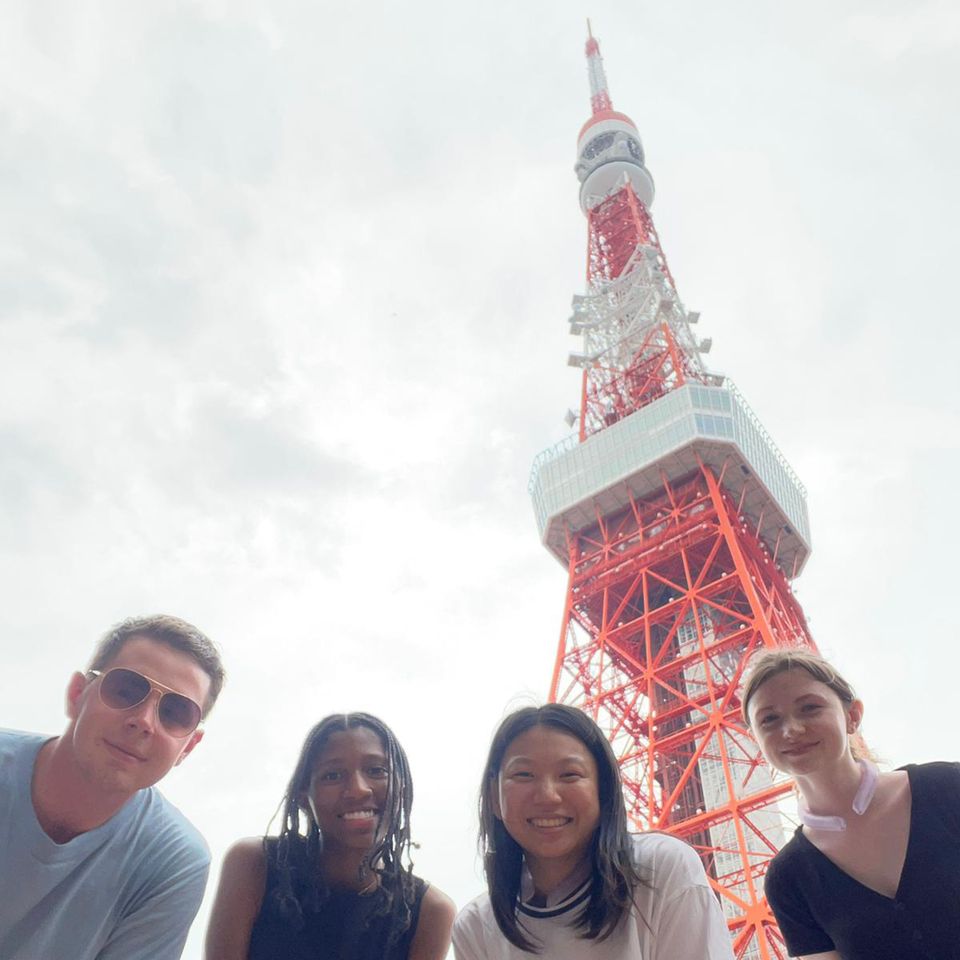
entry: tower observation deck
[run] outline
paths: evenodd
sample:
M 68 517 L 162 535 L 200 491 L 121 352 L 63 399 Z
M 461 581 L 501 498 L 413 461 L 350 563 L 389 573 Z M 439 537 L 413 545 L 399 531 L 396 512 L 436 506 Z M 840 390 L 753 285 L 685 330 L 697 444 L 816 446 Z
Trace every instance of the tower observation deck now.
M 745 664 L 755 650 L 790 645 L 814 648 L 804 616 L 789 586 L 811 552 L 805 490 L 732 381 L 707 370 L 703 358 L 711 343 L 692 332 L 700 317 L 682 305 L 650 215 L 655 190 L 635 123 L 612 106 L 597 41 L 590 35 L 586 44 L 592 113 L 578 135 L 576 171 L 588 230 L 586 291 L 574 297 L 569 331 L 583 340 L 568 362 L 583 370 L 577 433 L 535 457 L 529 486 L 542 543 L 568 570 L 568 584 L 549 698 L 581 707 L 605 729 L 619 759 L 629 811 L 637 828 L 667 830 L 697 848 L 723 906 L 738 958 L 787 957 L 783 942 L 762 894 L 762 879 L 770 859 L 787 838 L 780 803 L 792 786 L 766 765 L 740 718 L 738 691 Z

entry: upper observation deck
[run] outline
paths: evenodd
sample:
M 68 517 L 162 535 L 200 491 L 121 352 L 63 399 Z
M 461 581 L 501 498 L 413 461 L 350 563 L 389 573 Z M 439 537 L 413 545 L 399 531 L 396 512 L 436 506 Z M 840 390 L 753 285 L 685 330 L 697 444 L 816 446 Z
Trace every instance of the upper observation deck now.
M 608 517 L 629 505 L 630 497 L 643 498 L 663 488 L 663 476 L 674 482 L 698 469 L 700 462 L 710 467 L 737 504 L 743 494 L 742 512 L 760 524 L 756 534 L 767 544 L 788 577 L 799 574 L 810 552 L 810 536 L 805 489 L 730 379 L 718 386 L 689 382 L 580 442 L 574 434 L 538 455 L 534 461 L 529 486 L 541 538 L 546 547 L 566 565 L 568 559 L 566 531 L 577 532 L 595 524 L 598 512 Z

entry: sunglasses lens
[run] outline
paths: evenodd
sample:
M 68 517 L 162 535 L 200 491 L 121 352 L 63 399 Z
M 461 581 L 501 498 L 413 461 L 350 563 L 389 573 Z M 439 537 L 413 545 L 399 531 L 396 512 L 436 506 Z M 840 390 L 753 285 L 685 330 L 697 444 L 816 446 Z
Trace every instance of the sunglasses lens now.
M 137 672 L 123 668 L 114 668 L 102 676 L 100 687 L 100 696 L 104 704 L 113 709 L 126 710 L 143 702 L 151 693 L 152 685 L 148 679 Z M 198 704 L 186 696 L 171 692 L 163 692 L 159 700 L 158 714 L 161 725 L 173 736 L 182 738 L 191 735 L 202 719 L 202 711 Z
M 117 668 L 107 672 L 102 679 L 100 689 L 100 695 L 104 703 L 113 709 L 124 710 L 141 703 L 150 693 L 150 683 L 146 678 L 135 672 L 121 668 Z
M 165 693 L 161 698 L 159 704 L 159 718 L 161 723 L 171 735 L 182 737 L 188 736 L 195 730 L 201 719 L 201 711 L 199 707 L 193 700 L 176 693 Z

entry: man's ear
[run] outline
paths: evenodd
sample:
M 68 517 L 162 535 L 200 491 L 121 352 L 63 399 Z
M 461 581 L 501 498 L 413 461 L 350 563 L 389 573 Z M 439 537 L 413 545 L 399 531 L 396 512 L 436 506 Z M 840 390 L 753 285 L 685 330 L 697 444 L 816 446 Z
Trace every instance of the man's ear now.
M 203 739 L 204 733 L 204 729 L 197 729 L 190 737 L 185 747 L 184 747 L 174 765 L 177 766 L 190 754 L 199 742 Z
M 66 692 L 65 703 L 66 714 L 70 720 L 76 720 L 82 704 L 84 691 L 89 687 L 90 682 L 85 675 L 79 672 L 75 672 L 70 679 Z

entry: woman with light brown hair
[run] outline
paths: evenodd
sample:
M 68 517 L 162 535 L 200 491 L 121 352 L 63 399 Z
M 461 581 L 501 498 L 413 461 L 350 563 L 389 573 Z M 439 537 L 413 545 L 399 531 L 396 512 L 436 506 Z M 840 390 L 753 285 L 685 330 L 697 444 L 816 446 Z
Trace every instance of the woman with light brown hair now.
M 792 648 L 765 651 L 752 662 L 742 694 L 743 715 L 769 764 L 794 778 L 800 795 L 800 828 L 771 862 L 766 877 L 766 894 L 792 957 L 828 960 L 960 960 L 960 763 L 909 764 L 894 771 L 879 772 L 858 734 L 864 708 L 850 684 L 826 661 L 806 650 Z

